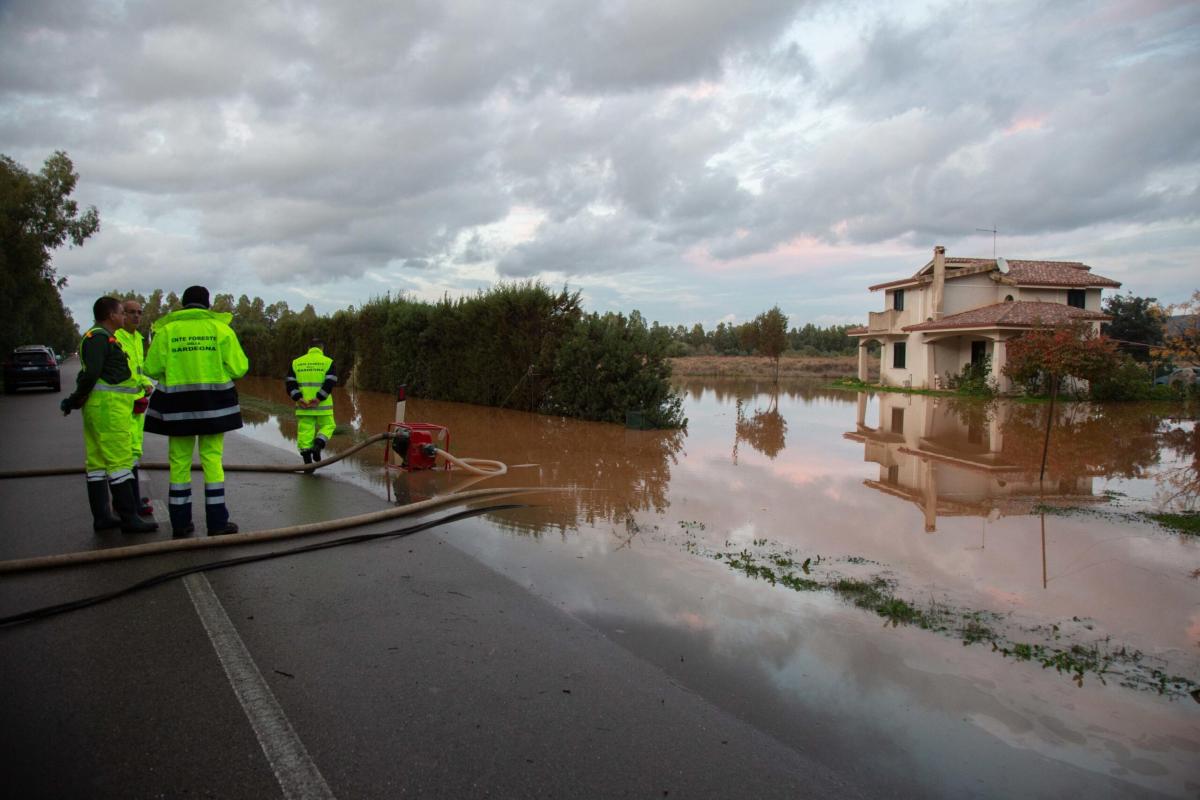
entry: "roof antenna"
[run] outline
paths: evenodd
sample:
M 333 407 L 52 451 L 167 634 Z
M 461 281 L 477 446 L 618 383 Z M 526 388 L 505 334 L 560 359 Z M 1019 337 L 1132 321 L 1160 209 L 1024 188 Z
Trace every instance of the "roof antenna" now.
M 988 229 L 980 228 L 976 228 L 977 231 L 984 232 L 989 232 L 993 233 L 993 258 L 996 259 L 996 237 L 997 231 L 993 222 L 993 228 Z

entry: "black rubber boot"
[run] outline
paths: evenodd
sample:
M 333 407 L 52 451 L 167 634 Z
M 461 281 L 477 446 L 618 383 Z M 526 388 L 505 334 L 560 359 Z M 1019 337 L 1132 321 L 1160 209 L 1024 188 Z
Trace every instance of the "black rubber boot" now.
M 300 454 L 305 464 L 313 463 L 313 453 L 311 449 L 300 450 Z
M 325 441 L 321 439 L 317 439 L 314 443 L 313 448 L 313 461 L 318 462 L 321 460 L 324 447 L 325 447 Z
M 237 525 L 229 521 L 229 515 L 227 507 L 224 501 L 224 491 L 223 484 L 213 485 L 205 483 L 205 508 L 207 532 L 209 536 L 216 536 L 237 533 L 239 529 Z
M 148 498 L 141 495 L 140 490 L 140 477 L 138 467 L 134 466 L 132 470 L 135 496 L 138 500 L 138 508 L 137 512 L 139 516 L 153 516 L 153 511 Z
M 123 533 L 149 533 L 157 530 L 159 525 L 155 522 L 148 522 L 140 518 L 137 513 L 140 498 L 138 496 L 134 481 L 127 480 L 111 486 L 117 513 L 120 517 L 120 526 Z
M 107 480 L 87 481 L 87 487 L 89 503 L 93 517 L 93 527 L 96 532 L 118 528 L 121 525 L 120 520 L 113 516 L 109 503 L 109 489 Z

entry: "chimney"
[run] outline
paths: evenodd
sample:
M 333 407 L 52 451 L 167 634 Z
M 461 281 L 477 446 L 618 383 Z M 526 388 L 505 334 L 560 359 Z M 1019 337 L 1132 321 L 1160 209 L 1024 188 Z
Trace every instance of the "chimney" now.
M 936 320 L 941 319 L 943 311 L 943 305 L 945 278 L 945 247 L 940 245 L 934 247 L 932 297 L 933 308 L 932 318 Z

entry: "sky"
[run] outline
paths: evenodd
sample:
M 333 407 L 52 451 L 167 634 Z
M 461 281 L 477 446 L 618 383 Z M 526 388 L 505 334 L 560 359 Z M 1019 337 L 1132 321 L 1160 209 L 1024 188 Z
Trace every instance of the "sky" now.
M 777 305 L 794 325 L 858 323 L 884 302 L 868 285 L 914 274 L 942 244 L 950 255 L 1082 261 L 1136 295 L 1182 303 L 1200 282 L 1200 3 L 1163 1 L 891 2 L 753 0 L 365 1 L 0 0 L 0 151 L 35 172 L 54 150 L 67 151 L 81 177 L 74 198 L 99 210 L 102 230 L 81 247 L 58 250 L 53 261 L 75 319 L 86 324 L 94 298 L 110 290 L 181 290 L 191 284 L 329 313 L 388 293 L 423 300 L 469 295 L 502 282 L 532 280 L 580 291 L 586 311 L 633 311 L 670 326 L 745 321 Z

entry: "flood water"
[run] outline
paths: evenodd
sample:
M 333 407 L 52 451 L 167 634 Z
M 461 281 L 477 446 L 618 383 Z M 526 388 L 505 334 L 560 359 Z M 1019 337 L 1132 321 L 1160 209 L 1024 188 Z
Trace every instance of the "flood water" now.
M 445 537 L 502 573 L 591 624 L 699 693 L 787 743 L 839 767 L 878 792 L 950 797 L 1071 794 L 1198 796 L 1200 784 L 1200 540 L 1159 526 L 1146 513 L 1196 509 L 1200 493 L 1200 429 L 1186 412 L 1159 406 L 1064 404 L 1056 408 L 1045 449 L 1048 406 L 1010 402 L 983 404 L 903 394 L 852 394 L 812 386 L 710 381 L 683 384 L 687 431 L 647 431 L 466 405 L 409 399 L 406 419 L 445 425 L 455 455 L 504 460 L 510 474 L 471 486 L 568 487 L 579 491 L 518 498 L 537 505 L 454 527 Z M 403 474 L 382 469 L 382 445 L 325 470 L 402 503 L 450 492 L 470 480 L 462 471 Z M 340 431 L 329 448 L 335 453 L 386 427 L 395 409 L 390 395 L 340 390 L 334 395 Z M 248 412 L 246 434 L 294 452 L 295 422 L 290 416 Z M 286 404 L 282 382 L 248 379 L 239 383 L 242 393 Z

